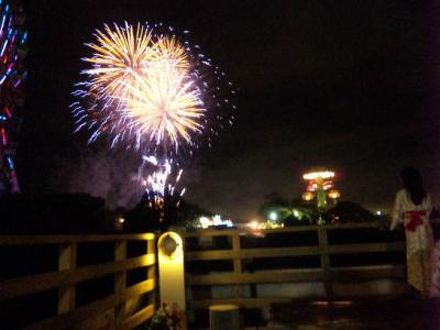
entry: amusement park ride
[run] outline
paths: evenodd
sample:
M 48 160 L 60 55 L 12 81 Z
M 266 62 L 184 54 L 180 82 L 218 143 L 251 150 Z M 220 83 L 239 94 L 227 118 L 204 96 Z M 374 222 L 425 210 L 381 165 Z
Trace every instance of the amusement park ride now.
M 334 182 L 335 172 L 327 170 L 322 171 L 309 172 L 303 175 L 303 179 L 307 181 L 307 186 L 305 191 L 302 196 L 303 200 L 312 202 L 314 200 L 319 211 L 325 211 L 330 203 L 335 206 L 341 195 L 339 191 L 334 186 Z
M 26 77 L 26 71 L 22 63 L 26 53 L 25 42 L 26 44 L 27 34 L 22 28 L 24 20 L 24 15 L 20 1 L 0 1 L 0 196 L 17 193 L 20 191 L 14 165 L 14 163 L 17 135 L 18 128 L 21 121 L 21 116 L 20 111 L 23 104 L 23 82 Z

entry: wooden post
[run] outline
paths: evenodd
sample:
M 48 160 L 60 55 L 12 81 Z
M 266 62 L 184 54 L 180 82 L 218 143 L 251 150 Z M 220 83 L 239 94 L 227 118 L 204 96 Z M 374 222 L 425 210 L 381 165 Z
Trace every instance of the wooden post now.
M 127 256 L 127 240 L 121 240 L 115 242 L 115 246 L 114 255 L 115 261 L 125 260 Z M 115 294 L 125 291 L 126 287 L 126 271 L 122 271 L 115 274 L 114 290 Z M 126 316 L 126 302 L 124 301 L 115 307 L 115 321 L 117 325 L 123 322 Z
M 240 256 L 241 245 L 240 242 L 240 237 L 238 232 L 234 232 L 232 235 L 232 248 L 234 252 L 235 256 L 233 260 L 233 269 L 235 274 L 237 275 L 241 275 L 242 273 L 242 262 Z M 235 295 L 236 297 L 240 297 L 242 296 L 242 292 L 241 285 L 237 284 L 235 287 Z
M 170 306 L 175 304 L 179 314 L 180 318 L 178 329 L 187 330 L 186 307 L 184 262 L 183 241 L 180 235 L 175 232 L 166 232 L 161 235 L 157 243 L 158 255 L 158 269 L 159 273 L 158 277 L 160 294 L 161 305 L 166 304 Z
M 147 272 L 147 279 L 154 279 L 155 285 L 156 288 L 157 286 L 157 282 L 156 284 L 157 279 L 156 270 L 157 272 L 156 264 L 155 262 L 155 264 L 148 267 Z M 149 239 L 147 242 L 147 253 L 156 255 L 156 243 L 155 239 Z M 158 302 L 157 300 L 156 289 L 149 294 L 149 303 L 154 305 L 156 310 Z
M 319 245 L 321 252 L 321 268 L 325 275 L 325 283 L 324 281 L 326 298 L 330 300 L 333 296 L 333 289 L 331 275 L 330 262 L 330 258 L 328 252 L 328 244 L 327 229 L 323 226 L 318 229 L 318 233 Z
M 58 266 L 58 270 L 61 271 L 72 270 L 76 268 L 76 258 L 77 246 L 75 242 L 70 244 L 63 244 L 59 246 Z M 75 285 L 67 285 L 59 288 L 58 299 L 58 315 L 64 314 L 73 311 L 75 308 Z

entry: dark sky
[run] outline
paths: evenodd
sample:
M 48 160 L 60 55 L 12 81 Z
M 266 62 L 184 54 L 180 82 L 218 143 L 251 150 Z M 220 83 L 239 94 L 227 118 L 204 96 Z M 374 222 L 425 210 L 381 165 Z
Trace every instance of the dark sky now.
M 73 125 L 68 106 L 71 101 L 72 86 L 79 78 L 80 58 L 88 53 L 82 43 L 91 41 L 91 32 L 106 22 L 160 21 L 192 32 L 192 41 L 199 44 L 240 88 L 235 125 L 222 132 L 212 149 L 201 152 L 186 164 L 185 183 L 188 189 L 187 198 L 215 211 L 245 219 L 255 215 L 259 204 L 266 194 L 276 191 L 293 199 L 305 188 L 300 175 L 310 167 L 325 166 L 338 171 L 338 184 L 344 197 L 372 208 L 389 206 L 399 185 L 398 174 L 402 166 L 411 164 L 420 168 L 430 191 L 438 196 L 438 139 L 437 60 L 439 35 L 435 23 L 440 17 L 433 3 L 421 1 L 360 0 L 342 1 L 308 0 L 260 1 L 242 0 L 238 1 L 96 0 L 29 0 L 25 2 L 29 39 L 27 96 L 18 163 L 22 188 L 26 192 L 45 192 L 63 189 L 66 174 L 60 168 L 69 163 L 70 168 L 77 166 L 80 155 L 85 149 L 85 136 L 72 134 Z M 109 152 L 107 157 L 118 157 Z

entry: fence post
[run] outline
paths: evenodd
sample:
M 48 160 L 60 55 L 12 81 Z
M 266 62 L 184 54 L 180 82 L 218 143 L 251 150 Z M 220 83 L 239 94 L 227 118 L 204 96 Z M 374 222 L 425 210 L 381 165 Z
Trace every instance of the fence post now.
M 161 306 L 164 303 L 170 306 L 175 305 L 180 320 L 178 329 L 187 330 L 186 306 L 185 287 L 184 264 L 184 258 L 183 239 L 177 232 L 166 232 L 160 236 L 157 243 L 158 255 L 158 267 L 159 275 L 158 277 L 159 285 Z
M 233 264 L 233 270 L 235 275 L 241 275 L 242 273 L 242 263 L 240 255 L 241 246 L 240 241 L 240 236 L 238 231 L 237 231 L 232 234 L 232 247 L 235 257 L 234 255 Z M 242 295 L 241 285 L 237 284 L 235 287 L 235 296 L 237 297 L 241 297 Z
M 76 243 L 71 243 L 69 244 L 62 244 L 59 246 L 58 265 L 58 270 L 61 271 L 72 270 L 76 268 L 76 257 L 77 247 Z M 64 314 L 73 311 L 75 308 L 75 285 L 67 285 L 59 288 L 58 295 L 58 307 L 57 309 L 58 315 Z
M 156 263 L 154 264 L 149 266 L 147 270 L 147 279 L 153 279 L 154 281 L 154 286 L 157 287 L 157 272 Z M 151 238 L 147 240 L 147 253 L 150 254 L 156 255 L 156 243 L 155 238 Z M 155 290 L 150 293 L 149 297 L 149 303 L 154 305 L 156 311 L 158 301 L 157 300 L 156 290 Z
M 114 274 L 114 292 L 116 295 L 125 291 L 126 287 L 126 270 Z M 127 256 L 127 240 L 121 240 L 115 242 L 114 251 L 114 257 L 115 261 L 125 260 Z M 126 314 L 126 302 L 124 301 L 115 307 L 115 323 L 119 324 L 124 321 Z
M 333 290 L 331 274 L 330 263 L 330 259 L 328 251 L 328 243 L 327 228 L 323 225 L 321 225 L 318 230 L 319 245 L 321 253 L 321 268 L 325 276 L 324 282 L 325 288 L 325 294 L 327 299 L 331 299 L 333 296 Z

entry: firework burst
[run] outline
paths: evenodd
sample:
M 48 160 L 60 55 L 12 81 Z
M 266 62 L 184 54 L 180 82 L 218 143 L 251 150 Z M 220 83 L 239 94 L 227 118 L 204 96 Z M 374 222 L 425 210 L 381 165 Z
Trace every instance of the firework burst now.
M 225 74 L 211 64 L 211 60 L 201 53 L 198 46 L 191 47 L 189 42 L 183 38 L 179 39 L 172 28 L 168 28 L 166 33 L 161 30 L 161 25 L 138 24 L 134 26 L 127 23 L 123 25 L 105 25 L 102 31 L 98 30 L 94 34 L 96 41 L 85 45 L 94 52 L 90 56 L 82 59 L 89 67 L 80 72 L 88 79 L 77 84 L 77 88 L 73 94 L 78 100 L 71 105 L 75 119 L 76 130 L 87 129 L 91 132 L 89 142 L 93 142 L 104 134 L 110 137 L 112 147 L 121 144 L 128 148 L 133 148 L 146 154 L 160 152 L 177 154 L 179 149 L 196 145 L 199 137 L 205 133 L 209 135 L 214 134 L 225 125 L 224 121 L 231 122 L 232 111 L 235 107 L 231 100 L 235 93 L 230 82 L 225 83 Z
M 137 82 L 126 87 L 131 95 L 123 101 L 126 108 L 126 115 L 129 120 L 129 128 L 135 132 L 137 145 L 141 142 L 143 137 L 159 145 L 172 143 L 177 149 L 180 139 L 191 144 L 191 133 L 200 133 L 203 129 L 202 120 L 206 111 L 201 100 L 200 91 L 195 85 L 194 81 L 188 77 L 185 72 L 177 69 L 172 65 L 162 63 L 149 72 L 147 80 L 137 76 Z
M 103 30 L 97 30 L 94 36 L 96 41 L 85 45 L 93 52 L 91 56 L 82 59 L 88 67 L 80 73 L 88 79 L 77 84 L 77 88 L 73 94 L 77 99 L 71 106 L 75 119 L 76 131 L 87 128 L 91 133 L 89 142 L 95 141 L 103 134 L 111 139 L 111 147 L 121 145 L 129 149 L 135 149 L 144 157 L 143 166 L 149 158 L 157 161 L 157 169 L 145 180 L 148 186 L 160 196 L 166 192 L 174 191 L 174 187 L 165 189 L 159 187 L 168 187 L 165 183 L 172 172 L 172 167 L 179 163 L 175 159 L 182 154 L 182 150 L 191 150 L 198 145 L 201 136 L 207 135 L 208 144 L 210 144 L 210 136 L 216 134 L 218 130 L 224 127 L 224 121 L 231 123 L 233 118 L 230 112 L 235 106 L 232 101 L 235 94 L 232 83 L 225 83 L 225 74 L 211 64 L 211 60 L 201 53 L 198 45 L 192 47 L 186 37 L 186 31 L 179 37 L 171 27 L 166 28 L 161 25 L 138 24 L 134 26 L 127 23 L 123 25 L 105 25 Z M 182 174 L 180 170 L 177 179 Z

